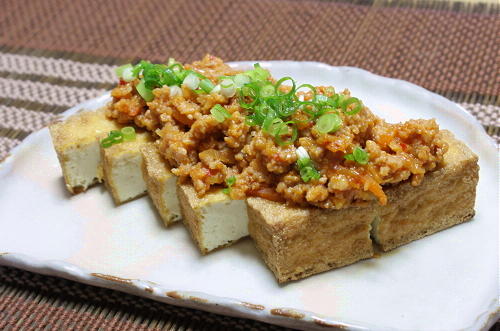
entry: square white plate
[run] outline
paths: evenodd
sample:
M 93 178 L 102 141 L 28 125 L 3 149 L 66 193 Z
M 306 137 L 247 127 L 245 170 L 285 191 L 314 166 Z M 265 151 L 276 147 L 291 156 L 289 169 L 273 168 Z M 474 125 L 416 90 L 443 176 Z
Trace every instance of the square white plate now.
M 71 196 L 65 191 L 60 168 L 46 128 L 25 139 L 0 166 L 0 263 L 40 273 L 54 275 L 94 285 L 116 289 L 176 305 L 192 307 L 217 313 L 250 318 L 291 327 L 307 329 L 323 329 L 327 326 L 355 329 L 442 330 L 472 330 L 488 328 L 498 317 L 498 160 L 496 146 L 472 116 L 451 101 L 407 82 L 381 77 L 360 69 L 345 67 L 332 67 L 321 63 L 281 61 L 260 63 L 276 77 L 292 76 L 302 83 L 336 86 L 337 90 L 348 88 L 376 113 L 391 122 L 415 118 L 436 118 L 442 128 L 450 130 L 480 156 L 480 176 L 474 220 L 407 245 L 377 258 L 280 286 L 265 265 L 249 239 L 204 257 L 199 254 L 182 224 L 164 229 L 147 196 L 116 208 L 103 186 L 97 186 L 82 194 Z M 106 103 L 110 95 L 105 95 L 67 110 L 65 117 L 81 109 L 94 109 Z M 245 68 L 254 62 L 240 62 L 232 65 Z

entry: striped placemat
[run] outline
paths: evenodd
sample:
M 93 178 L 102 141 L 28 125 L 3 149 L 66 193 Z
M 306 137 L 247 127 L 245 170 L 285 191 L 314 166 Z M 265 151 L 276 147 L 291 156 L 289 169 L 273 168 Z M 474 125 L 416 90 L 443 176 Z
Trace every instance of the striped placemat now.
M 500 144 L 500 77 L 498 55 L 500 51 L 500 5 L 497 0 L 478 3 L 449 1 L 379 0 L 332 1 L 324 0 L 220 0 L 207 2 L 202 0 L 72 0 L 36 0 L 30 1 L 2 0 L 0 14 L 0 161 L 29 134 L 44 127 L 60 113 L 74 105 L 100 95 L 111 88 L 115 82 L 113 67 L 142 58 L 163 62 L 169 56 L 188 63 L 209 52 L 228 61 L 245 60 L 309 60 L 360 67 L 378 74 L 410 81 L 451 99 L 474 115 L 496 142 Z M 235 329 L 282 329 L 254 321 L 233 318 L 167 305 L 109 290 L 100 289 L 52 277 L 46 277 L 11 268 L 0 267 L 0 329 L 142 329 L 146 330 Z

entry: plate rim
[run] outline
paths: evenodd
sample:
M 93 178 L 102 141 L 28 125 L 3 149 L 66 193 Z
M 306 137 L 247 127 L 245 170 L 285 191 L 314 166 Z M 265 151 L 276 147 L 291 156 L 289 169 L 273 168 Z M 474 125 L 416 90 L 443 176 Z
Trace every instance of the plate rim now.
M 128 279 L 115 276 L 90 272 L 74 264 L 57 260 L 42 260 L 24 254 L 9 252 L 0 252 L 0 264 L 50 276 L 55 276 L 90 285 L 107 288 L 151 299 L 173 305 L 197 309 L 234 317 L 249 318 L 260 321 L 290 327 L 304 329 L 323 329 L 327 327 L 354 330 L 379 329 L 392 330 L 381 326 L 370 325 L 365 323 L 347 323 L 317 313 L 291 308 L 281 307 L 269 308 L 259 304 L 245 302 L 235 299 L 207 294 L 202 292 L 169 290 L 164 287 L 150 281 L 137 279 Z M 312 65 L 332 71 L 337 70 L 355 71 L 363 75 L 371 76 L 375 79 L 399 84 L 440 102 L 454 105 L 453 112 L 459 114 L 463 120 L 473 125 L 473 130 L 479 133 L 480 140 L 493 150 L 497 151 L 497 146 L 493 138 L 489 136 L 477 119 L 460 105 L 440 95 L 415 84 L 404 80 L 382 76 L 361 68 L 346 66 L 333 66 L 325 63 L 314 61 L 298 61 L 278 60 L 264 61 L 246 61 L 228 62 L 233 66 L 250 66 L 257 62 L 266 67 L 274 64 L 303 65 Z M 473 325 L 466 326 L 463 330 L 474 329 L 486 330 L 500 318 L 500 307 L 494 299 L 486 311 L 478 316 Z M 60 114 L 55 118 L 64 118 L 87 107 L 96 103 L 103 105 L 110 99 L 109 91 L 104 94 L 77 104 Z M 0 161 L 0 176 L 6 164 L 12 162 L 12 158 L 23 146 L 28 144 L 48 128 L 45 127 L 30 134 L 19 144 L 11 150 L 4 159 Z

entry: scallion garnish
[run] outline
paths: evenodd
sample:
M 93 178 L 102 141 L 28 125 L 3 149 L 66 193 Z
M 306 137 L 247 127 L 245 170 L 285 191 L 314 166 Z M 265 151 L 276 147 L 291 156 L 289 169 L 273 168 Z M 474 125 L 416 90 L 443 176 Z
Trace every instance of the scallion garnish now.
M 200 83 L 200 79 L 197 75 L 193 73 L 190 73 L 184 78 L 183 83 L 186 87 L 187 87 L 192 90 L 196 90 L 198 87 Z
M 144 78 L 143 80 L 142 78 L 138 85 L 137 83 L 136 89 L 140 96 L 147 102 L 152 101 L 154 98 L 154 96 L 151 90 L 152 89 L 147 88 L 146 85 Z
M 315 168 L 312 161 L 304 147 L 301 146 L 296 149 L 296 153 L 298 157 L 296 164 L 302 179 L 304 182 L 308 182 L 313 179 L 318 180 L 321 176 L 319 172 Z
M 120 130 L 113 130 L 108 133 L 108 137 L 102 139 L 100 143 L 103 148 L 107 148 L 112 146 L 112 145 L 120 143 L 124 141 L 130 141 L 135 140 L 136 136 L 135 130 L 134 128 L 129 126 L 130 127 L 125 127 Z
M 269 72 L 261 67 L 259 63 L 255 63 L 254 65 L 254 69 L 252 70 L 247 71 L 243 74 L 249 76 L 252 81 L 266 81 L 269 77 L 270 76 Z
M 214 85 L 209 79 L 205 78 L 200 81 L 199 86 L 205 93 L 210 93 L 213 89 L 215 87 Z
M 298 136 L 298 130 L 296 126 L 294 121 L 286 121 L 288 122 L 284 122 L 277 125 L 275 131 L 274 129 L 274 133 L 275 141 L 281 146 L 285 146 L 294 143 Z M 290 135 L 290 139 L 286 140 L 281 139 L 283 136 L 287 136 Z M 290 134 L 290 130 L 291 130 L 291 134 Z
M 241 88 L 242 86 L 251 82 L 251 81 L 250 77 L 244 74 L 237 74 L 234 78 L 235 87 L 237 88 Z
M 220 84 L 221 88 L 221 94 L 229 98 L 230 97 L 234 96 L 236 92 L 235 82 L 233 80 L 227 79 L 223 79 Z
M 362 148 L 358 146 L 353 150 L 353 153 L 348 154 L 344 155 L 344 158 L 351 161 L 354 161 L 360 164 L 364 165 L 368 163 L 369 158 L 369 154 Z
M 231 115 L 224 107 L 219 104 L 216 104 L 210 111 L 210 112 L 214 117 L 217 121 L 221 123 L 225 121 L 225 119 L 229 118 L 232 116 Z
M 324 114 L 319 117 L 316 123 L 316 128 L 320 133 L 324 133 L 324 134 L 337 131 L 342 125 L 342 121 L 339 115 L 335 113 L 326 113 L 328 114 Z
M 229 194 L 232 186 L 234 185 L 236 181 L 236 177 L 235 176 L 231 176 L 227 178 L 226 177 L 225 183 L 226 181 L 227 188 L 224 188 L 222 193 Z
M 121 129 L 121 133 L 124 141 L 130 141 L 135 140 L 136 136 L 135 129 L 132 127 L 128 126 Z
M 129 82 L 135 79 L 135 77 L 133 74 L 133 67 L 131 64 L 127 64 L 119 67 L 115 70 L 117 76 L 124 81 Z
M 351 97 L 347 99 L 342 101 L 341 102 L 340 104 L 345 114 L 350 115 L 354 115 L 358 113 L 362 108 L 363 107 L 362 103 L 359 99 L 354 97 Z M 353 107 L 349 110 L 349 105 L 355 105 L 355 107 Z

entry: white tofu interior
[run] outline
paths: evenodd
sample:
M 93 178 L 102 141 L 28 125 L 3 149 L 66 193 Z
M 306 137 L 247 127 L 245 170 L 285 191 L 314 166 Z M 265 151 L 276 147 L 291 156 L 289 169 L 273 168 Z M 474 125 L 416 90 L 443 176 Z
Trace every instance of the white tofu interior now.
M 119 201 L 123 202 L 134 198 L 141 195 L 146 192 L 146 185 L 143 179 L 141 167 L 142 157 L 140 153 L 136 153 L 134 154 L 126 154 L 120 157 L 113 164 L 111 171 L 112 180 L 114 185 L 115 191 L 118 196 Z
M 175 222 L 181 220 L 181 215 L 179 199 L 178 199 L 176 191 L 177 177 L 171 173 L 170 176 L 164 183 L 163 191 L 161 197 L 163 201 L 163 204 L 166 210 L 166 215 L 162 215 L 162 217 L 167 218 L 169 222 Z
M 100 159 L 99 143 L 95 141 L 82 146 L 76 146 L 65 151 L 64 152 L 66 161 L 63 165 L 66 174 L 66 178 L 69 182 L 66 184 L 71 187 L 77 187 L 81 186 L 84 190 L 97 181 L 101 179 L 100 170 Z
M 203 244 L 208 251 L 227 244 L 249 235 L 248 228 L 248 221 L 245 200 L 232 200 L 226 197 L 222 192 L 217 192 L 212 201 L 202 206 L 200 212 L 202 220 L 201 225 L 201 233 Z

